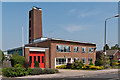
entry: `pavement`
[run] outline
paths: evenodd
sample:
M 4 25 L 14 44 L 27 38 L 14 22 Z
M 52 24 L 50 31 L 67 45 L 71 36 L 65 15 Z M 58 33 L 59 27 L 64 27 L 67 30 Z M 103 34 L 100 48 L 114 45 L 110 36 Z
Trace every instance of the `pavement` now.
M 53 74 L 49 74 L 35 75 L 30 75 L 21 77 L 11 78 L 12 79 L 5 78 L 1 79 L 4 80 L 53 80 L 53 79 L 57 80 L 55 79 L 60 80 L 70 80 L 71 79 L 78 80 L 76 79 L 80 80 L 81 77 L 82 79 L 83 80 L 86 78 L 88 80 L 88 79 L 92 80 L 96 79 L 94 80 L 98 79 L 97 80 L 102 78 L 102 80 L 104 79 L 107 80 L 107 79 L 110 80 L 108 79 L 120 80 L 119 74 L 120 74 L 119 72 L 120 70 L 116 69 L 112 69 L 102 70 L 73 70 L 59 69 L 59 73 Z

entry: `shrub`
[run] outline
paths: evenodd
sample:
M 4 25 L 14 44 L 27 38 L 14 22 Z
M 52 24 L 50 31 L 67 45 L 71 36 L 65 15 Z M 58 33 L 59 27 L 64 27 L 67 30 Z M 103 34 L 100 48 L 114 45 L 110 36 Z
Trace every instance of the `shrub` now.
M 29 67 L 27 71 L 29 75 L 33 75 L 46 74 L 52 74 L 60 72 L 56 69 L 47 69 L 35 68 L 31 69 Z
M 58 69 L 66 69 L 68 67 L 65 65 L 60 65 L 59 67 L 59 65 L 55 67 Z
M 16 64 L 15 67 L 11 68 L 12 67 L 4 68 L 2 70 L 2 75 L 8 77 L 12 77 L 25 76 L 27 74 L 25 70 L 25 68 L 23 68 L 20 64 Z
M 55 73 L 59 73 L 59 70 L 57 69 L 55 69 Z
M 99 66 L 89 65 L 84 65 L 82 68 L 82 69 L 87 70 L 101 70 L 105 68 L 103 66 Z
M 55 72 L 55 70 L 53 69 L 45 69 L 43 70 L 45 74 L 54 74 Z
M 72 63 L 67 63 L 67 68 L 70 69 L 72 68 Z
M 78 62 L 76 59 L 76 62 L 72 63 L 72 69 L 82 69 L 82 65 L 83 67 L 84 65 L 82 61 Z
M 36 75 L 43 74 L 44 73 L 42 69 L 40 68 L 33 68 L 30 73 L 32 75 Z
M 32 74 L 33 69 L 30 68 L 32 67 L 28 67 L 27 70 L 27 74 L 30 75 Z
M 11 60 L 11 64 L 13 68 L 16 64 L 20 64 L 23 65 L 25 61 L 25 58 L 24 57 L 19 55 L 17 53 L 13 54 L 13 55 L 10 60 Z
M 90 61 L 89 65 L 93 65 L 93 63 L 94 62 Z
M 120 63 L 119 64 L 118 62 L 114 64 L 117 66 L 119 66 L 120 64 Z
M 40 68 L 39 67 L 39 62 L 37 61 L 34 62 L 34 67 Z

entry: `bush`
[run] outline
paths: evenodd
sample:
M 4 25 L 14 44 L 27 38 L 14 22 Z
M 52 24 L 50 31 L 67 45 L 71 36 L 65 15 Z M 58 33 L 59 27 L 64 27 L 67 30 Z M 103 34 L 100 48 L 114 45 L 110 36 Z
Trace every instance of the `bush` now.
M 82 69 L 87 70 L 101 70 L 105 68 L 103 66 L 99 67 L 101 66 L 88 65 L 84 65 L 82 68 Z
M 29 75 L 33 75 L 46 74 L 52 74 L 60 72 L 56 69 L 47 69 L 35 68 L 32 69 L 30 68 L 29 67 L 27 71 Z
M 16 64 L 19 64 L 24 65 L 25 59 L 24 57 L 19 55 L 16 53 L 11 57 L 10 61 L 11 59 L 11 64 L 13 68 Z
M 119 66 L 120 64 L 120 63 L 119 64 L 118 62 L 114 64 L 117 66 Z
M 54 74 L 55 72 L 55 70 L 53 69 L 45 69 L 43 70 L 45 74 Z
M 84 65 L 82 61 L 78 62 L 76 59 L 76 62 L 72 63 L 72 69 L 82 69 L 82 65 L 83 67 Z
M 60 65 L 56 66 L 57 69 L 66 69 L 68 67 L 65 65 L 58 66 Z
M 40 68 L 33 68 L 30 73 L 30 75 L 36 75 L 43 74 L 44 73 L 42 69 Z
M 39 67 L 39 62 L 37 61 L 34 62 L 34 67 L 40 68 Z
M 59 70 L 57 69 L 55 69 L 55 73 L 59 73 Z
M 67 69 L 71 69 L 72 67 L 72 63 L 67 63 Z
M 25 68 L 23 68 L 20 64 L 16 64 L 15 67 L 11 68 L 12 67 L 4 68 L 2 70 L 2 75 L 8 77 L 14 77 L 25 76 L 27 74 L 25 70 Z

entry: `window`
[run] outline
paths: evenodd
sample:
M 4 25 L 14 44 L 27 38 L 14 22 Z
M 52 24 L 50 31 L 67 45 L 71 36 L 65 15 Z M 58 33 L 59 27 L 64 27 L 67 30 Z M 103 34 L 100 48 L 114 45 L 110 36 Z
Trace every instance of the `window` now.
M 83 65 L 84 64 L 86 64 L 86 58 L 82 58 Z
M 76 47 L 74 47 L 74 52 L 77 53 L 79 52 L 79 47 L 74 46 Z
M 29 18 L 31 18 L 31 11 L 29 11 Z
M 72 52 L 70 50 L 70 46 L 60 45 L 56 45 L 56 52 Z
M 66 64 L 66 59 L 64 58 L 56 58 L 56 65 L 61 65 Z
M 117 58 L 120 58 L 120 55 L 117 55 Z
M 68 63 L 71 63 L 71 58 L 68 58 Z
M 44 63 L 44 56 L 42 56 L 42 63 Z
M 91 60 L 93 63 L 93 59 L 92 58 L 88 58 L 89 64 Z
M 82 47 L 82 53 L 86 53 L 86 47 Z
M 31 28 L 31 19 L 29 22 L 29 28 Z
M 29 37 L 31 37 L 31 30 L 29 30 Z
M 38 56 L 38 61 L 40 64 L 40 56 Z
M 29 62 L 32 63 L 32 56 L 29 57 Z
M 93 53 L 94 49 L 95 48 L 89 48 L 89 53 Z
M 79 58 L 74 58 L 74 62 L 76 62 L 77 59 L 79 62 Z
M 34 56 L 34 63 L 36 60 L 36 56 Z

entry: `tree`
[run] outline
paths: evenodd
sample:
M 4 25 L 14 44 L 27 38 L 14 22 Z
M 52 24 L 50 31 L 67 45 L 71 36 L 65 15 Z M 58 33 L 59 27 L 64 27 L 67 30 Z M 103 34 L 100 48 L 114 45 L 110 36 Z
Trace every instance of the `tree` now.
M 110 65 L 110 60 L 108 56 L 106 55 L 104 60 L 104 54 L 102 53 L 103 54 L 99 54 L 99 58 L 96 59 L 95 64 L 97 66 L 104 66 L 105 64 L 105 68 L 108 68 Z
M 89 65 L 93 65 L 93 63 L 91 59 Z
M 112 50 L 118 50 L 119 49 L 120 51 L 119 45 L 117 44 L 114 45 L 116 46 L 112 46 L 111 49 Z
M 109 51 L 109 47 L 108 44 L 106 44 L 103 49 L 105 50 L 105 46 L 107 51 L 108 49 Z
M 14 53 L 10 60 L 11 60 L 11 64 L 13 67 L 17 64 L 22 64 L 20 65 L 24 66 L 25 58 L 22 56 L 18 55 L 18 53 Z
M 0 50 L 0 64 L 2 64 L 4 59 L 5 59 L 5 57 L 4 53 Z

